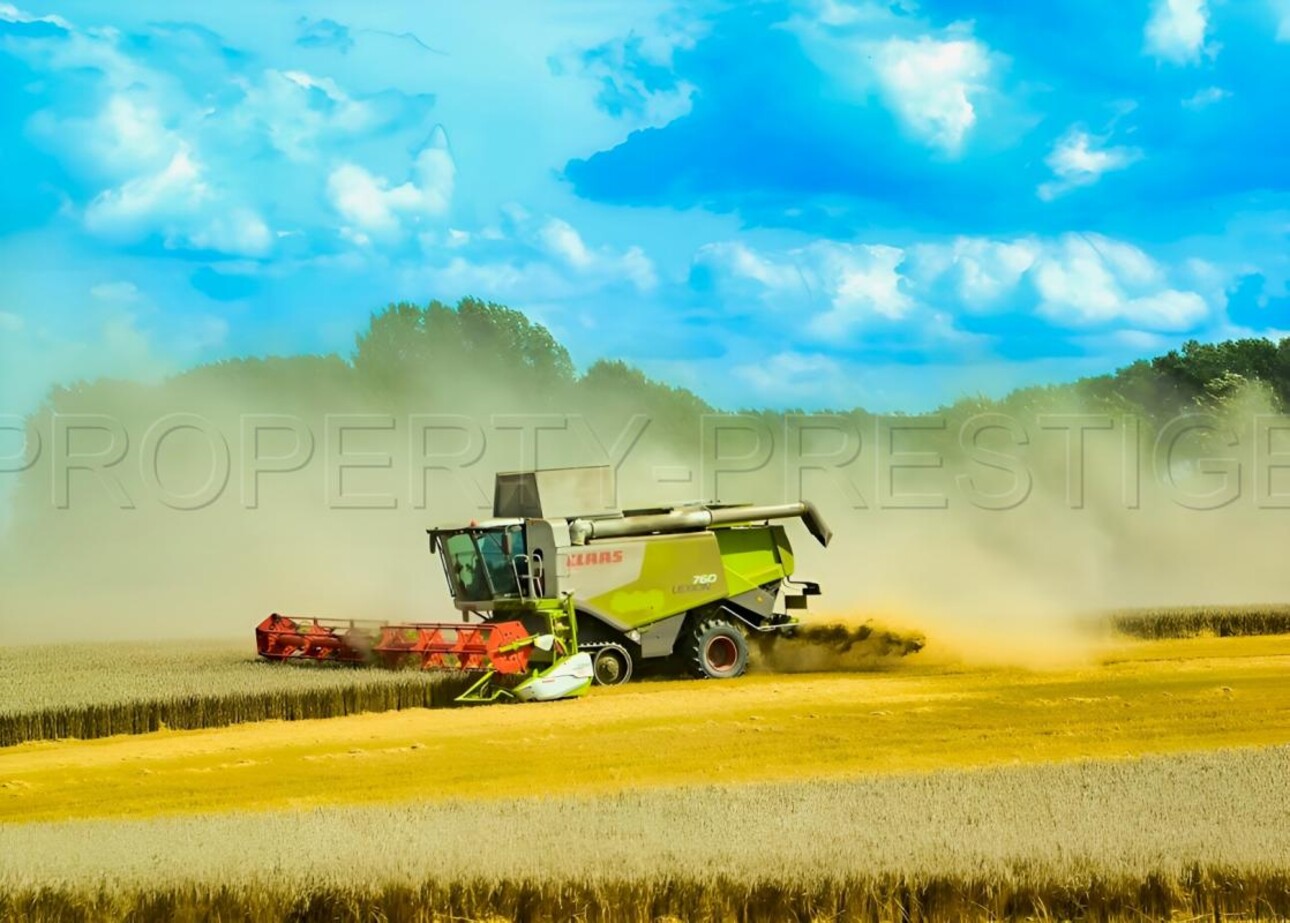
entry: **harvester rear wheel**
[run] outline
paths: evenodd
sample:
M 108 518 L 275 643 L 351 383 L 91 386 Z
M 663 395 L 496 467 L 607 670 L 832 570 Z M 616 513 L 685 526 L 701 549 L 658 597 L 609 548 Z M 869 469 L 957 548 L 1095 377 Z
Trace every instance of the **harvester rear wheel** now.
M 695 621 L 682 647 L 682 653 L 687 670 L 697 677 L 720 679 L 737 677 L 745 671 L 748 659 L 747 643 L 743 633 L 739 627 L 726 619 L 718 617 L 704 617 Z
M 593 674 L 596 685 L 608 686 L 622 684 L 628 681 L 632 674 L 632 659 L 630 653 L 619 644 L 606 644 L 590 650 L 593 660 Z

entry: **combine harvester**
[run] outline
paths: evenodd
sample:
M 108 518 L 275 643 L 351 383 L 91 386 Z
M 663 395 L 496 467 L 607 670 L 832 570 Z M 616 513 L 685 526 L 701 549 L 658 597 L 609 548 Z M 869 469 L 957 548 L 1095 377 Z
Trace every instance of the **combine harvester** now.
M 671 663 L 697 677 L 730 678 L 743 674 L 748 660 L 746 632 L 779 633 L 799 623 L 790 612 L 806 610 L 808 597 L 819 594 L 818 583 L 792 581 L 795 559 L 784 527 L 771 520 L 799 519 L 824 547 L 832 535 L 812 504 L 805 502 L 761 506 L 709 504 L 623 511 L 612 508 L 613 472 L 608 466 L 497 474 L 492 520 L 429 530 L 431 551 L 439 554 L 461 621 L 437 623 L 390 623 L 269 616 L 256 629 L 258 654 L 271 660 L 297 659 L 396 666 L 411 662 L 425 669 L 476 672 L 483 674 L 457 701 L 489 702 L 504 698 L 543 701 L 584 695 L 592 683 L 611 685 L 626 682 L 641 663 L 669 658 Z

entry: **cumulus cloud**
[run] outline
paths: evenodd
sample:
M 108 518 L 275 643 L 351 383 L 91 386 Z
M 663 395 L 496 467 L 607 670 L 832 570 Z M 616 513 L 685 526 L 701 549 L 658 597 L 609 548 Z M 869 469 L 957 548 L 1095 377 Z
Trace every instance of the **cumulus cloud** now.
M 118 188 L 106 190 L 91 202 L 86 214 L 87 225 L 92 231 L 104 233 L 120 233 L 130 237 L 143 226 L 145 230 L 151 219 L 166 214 L 182 214 L 199 208 L 209 200 L 211 193 L 202 176 L 202 170 L 186 147 L 181 147 L 160 172 L 132 179 Z
M 347 148 L 365 145 L 379 132 L 401 147 L 397 132 L 418 126 L 433 97 L 392 90 L 357 96 L 334 79 L 296 68 L 260 68 L 253 57 L 233 52 L 214 33 L 192 23 L 151 23 L 134 32 L 74 24 L 57 16 L 34 16 L 0 3 L 0 22 L 40 23 L 49 27 L 7 33 L 2 51 L 26 63 L 41 78 L 23 85 L 21 103 L 35 110 L 26 121 L 26 136 L 58 158 L 63 169 L 56 181 L 70 213 L 82 212 L 86 230 L 100 239 L 130 245 L 159 237 L 168 249 L 212 251 L 235 256 L 266 257 L 285 234 L 295 238 L 282 246 L 296 253 L 333 246 L 336 225 L 327 192 L 345 216 L 352 239 L 402 238 L 389 228 L 443 212 L 451 193 L 454 168 L 441 133 L 416 157 L 410 182 L 395 185 L 361 167 Z M 269 222 L 285 224 L 289 230 L 272 231 Z
M 844 248 L 829 248 L 820 253 L 817 269 L 831 293 L 829 309 L 811 319 L 809 329 L 816 335 L 828 338 L 848 335 L 857 327 L 874 318 L 901 322 L 910 312 L 915 302 L 902 290 L 902 277 L 898 269 L 904 258 L 904 251 L 895 247 L 880 245 L 857 245 Z
M 98 178 L 121 179 L 164 165 L 172 158 L 183 142 L 181 137 L 167 125 L 155 98 L 143 88 L 136 87 L 110 93 L 98 111 L 88 117 L 63 117 L 52 110 L 43 110 L 34 114 L 27 124 L 29 132 L 57 151 L 79 171 Z
M 429 142 L 418 154 L 412 166 L 410 179 L 395 187 L 389 180 L 353 163 L 344 163 L 331 172 L 327 183 L 331 204 L 349 225 L 342 231 L 360 244 L 374 239 L 395 239 L 401 237 L 409 225 L 418 225 L 426 220 L 442 217 L 449 209 L 454 188 L 456 169 L 443 127 L 436 127 Z
M 579 232 L 566 221 L 552 217 L 543 224 L 538 232 L 538 238 L 547 251 L 575 271 L 582 274 L 597 273 L 609 276 L 617 275 L 629 280 L 638 290 L 646 291 L 656 287 L 657 279 L 653 264 L 639 246 L 632 246 L 619 253 L 608 247 L 593 250 L 587 246 Z
M 81 202 L 68 198 L 67 211 L 77 212 L 82 201 L 84 229 L 99 238 L 130 245 L 159 237 L 167 248 L 209 250 L 231 255 L 261 257 L 271 251 L 273 238 L 264 219 L 230 186 L 238 180 L 202 154 L 200 135 L 211 141 L 206 120 L 217 111 L 198 107 L 172 75 L 146 65 L 122 32 L 109 28 L 81 28 L 57 16 L 34 17 L 7 5 L 0 6 L 0 21 L 40 22 L 55 26 L 6 43 L 6 50 L 33 65 L 52 83 L 64 78 L 74 83 L 90 114 L 68 115 L 68 107 L 58 103 L 36 111 L 26 123 L 30 136 L 57 154 L 69 173 L 84 184 Z M 217 148 L 228 139 L 219 137 L 205 147 Z
M 833 91 L 852 95 L 857 101 L 881 103 L 909 138 L 950 158 L 957 157 L 978 125 L 981 104 L 988 100 L 998 101 L 997 84 L 1008 60 L 972 34 L 972 23 L 957 22 L 941 29 L 919 14 L 915 4 L 892 0 L 816 0 L 811 9 L 790 17 L 782 26 L 795 34 L 814 63 L 834 82 Z
M 423 263 L 405 275 L 406 286 L 434 291 L 438 297 L 449 299 L 470 295 L 506 301 L 524 307 L 586 297 L 618 289 L 638 294 L 653 292 L 660 284 L 654 263 L 638 245 L 617 246 L 607 243 L 589 242 L 581 231 L 566 219 L 550 215 L 535 215 L 514 204 L 504 207 L 501 225 L 487 225 L 473 233 L 450 227 L 443 234 L 427 232 L 419 235 Z
M 234 112 L 234 117 L 249 128 L 264 132 L 272 145 L 292 160 L 300 161 L 315 158 L 320 140 L 337 135 L 356 135 L 369 130 L 378 122 L 378 116 L 370 102 L 354 99 L 331 78 L 315 76 L 300 70 L 279 71 L 269 68 L 258 82 L 243 79 L 238 82 L 245 94 L 243 102 Z
M 990 311 L 1002 304 L 1017 288 L 1025 274 L 1031 269 L 1042 252 L 1042 245 L 1036 238 L 1024 238 L 1007 241 L 961 236 L 949 243 L 919 244 L 910 249 L 910 277 L 923 280 L 942 279 L 948 281 L 958 301 L 967 311 Z
M 703 268 L 713 268 L 729 277 L 751 280 L 760 284 L 767 290 L 778 294 L 798 289 L 809 297 L 811 290 L 810 284 L 797 264 L 791 261 L 779 261 L 760 254 L 738 240 L 704 245 L 697 253 L 695 259 L 696 265 Z
M 968 309 L 994 309 L 1031 312 L 1058 328 L 1120 327 L 1126 330 L 1178 332 L 1196 329 L 1212 319 L 1223 296 L 1224 280 L 1215 278 L 1216 267 L 1207 266 L 1203 274 L 1189 262 L 1177 267 L 1165 266 L 1135 245 L 1096 234 L 1068 234 L 1048 239 L 1029 237 L 1010 241 L 963 237 L 948 243 L 926 243 L 913 248 L 915 256 L 910 262 L 909 290 L 917 298 L 932 299 L 948 285 L 948 296 Z
M 897 322 L 906 319 L 915 304 L 904 289 L 904 279 L 899 270 L 906 254 L 901 248 L 885 245 L 853 244 L 819 242 L 776 255 L 759 254 L 740 242 L 706 244 L 695 256 L 696 266 L 727 281 L 752 283 L 765 302 L 781 308 L 806 304 L 813 313 L 804 325 L 813 336 L 826 339 L 850 336 L 858 329 L 874 323 Z
M 1199 293 L 1169 287 L 1162 266 L 1138 248 L 1097 235 L 1067 235 L 1046 248 L 1034 267 L 1034 284 L 1040 300 L 1036 313 L 1055 324 L 1069 328 L 1119 323 L 1143 330 L 1183 331 L 1195 328 L 1209 317 L 1210 307 Z
M 1209 13 L 1206 0 L 1155 0 L 1150 17 L 1144 29 L 1145 51 L 1160 60 L 1175 64 L 1185 64 L 1197 62 L 1205 50 L 1204 45 Z
M 153 73 L 120 48 L 121 33 L 113 28 L 79 28 L 61 16 L 53 15 L 37 16 L 7 4 L 0 4 L 0 21 L 16 23 L 43 23 L 53 28 L 22 41 L 7 43 L 5 50 L 47 72 L 83 72 L 96 74 L 110 90 L 117 91 L 148 84 Z
M 1144 332 L 1179 332 L 1197 329 L 1216 317 L 1224 286 L 1211 278 L 1197 288 L 1195 266 L 1167 267 L 1132 244 L 1094 234 L 1070 234 L 1055 238 L 1023 237 L 1009 240 L 972 237 L 918 243 L 904 248 L 880 244 L 818 243 L 777 253 L 756 252 L 739 243 L 708 244 L 696 254 L 696 264 L 717 277 L 717 284 L 746 285 L 782 318 L 792 318 L 795 329 L 804 329 L 808 340 L 841 344 L 879 338 L 890 345 L 897 331 L 910 343 L 971 347 L 980 343 L 955 318 L 1002 312 L 1034 315 L 1052 325 L 1056 332 L 1114 328 Z
M 138 242 L 160 232 L 167 247 L 203 249 L 244 256 L 263 256 L 271 249 L 273 238 L 266 224 L 254 211 L 231 203 L 207 182 L 203 166 L 195 159 L 186 145 L 182 145 L 165 167 L 157 172 L 136 177 L 119 186 L 105 190 L 93 199 L 86 208 L 84 219 L 87 230 L 102 237 L 122 242 Z
M 1046 202 L 1074 189 L 1096 183 L 1105 173 L 1124 169 L 1142 158 L 1142 150 L 1127 146 L 1111 146 L 1106 144 L 1106 139 L 1094 137 L 1081 127 L 1074 126 L 1056 142 L 1045 161 L 1056 178 L 1037 187 L 1037 195 Z
M 985 91 L 991 71 L 990 58 L 986 47 L 971 37 L 940 40 L 925 36 L 915 40 L 892 38 L 879 45 L 874 56 L 874 64 L 882 98 L 912 134 L 927 144 L 952 155 L 959 152 L 969 131 L 977 120 L 972 98 Z

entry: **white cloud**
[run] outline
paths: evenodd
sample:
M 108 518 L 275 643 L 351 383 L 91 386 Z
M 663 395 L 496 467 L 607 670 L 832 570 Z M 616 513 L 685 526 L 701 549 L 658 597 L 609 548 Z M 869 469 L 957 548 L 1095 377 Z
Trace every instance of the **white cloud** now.
M 1039 185 L 1037 195 L 1046 202 L 1076 188 L 1095 184 L 1105 173 L 1123 169 L 1141 159 L 1143 155 L 1139 149 L 1126 146 L 1103 146 L 1106 139 L 1091 136 L 1085 129 L 1075 126 L 1059 139 L 1045 161 L 1055 175 L 1055 180 Z
M 331 78 L 319 77 L 297 70 L 280 71 L 271 69 L 264 72 L 261 82 L 240 81 L 246 97 L 233 114 L 236 120 L 265 133 L 273 146 L 292 160 L 303 161 L 315 157 L 321 139 L 331 133 L 358 134 L 371 128 L 377 121 L 376 114 L 368 103 L 354 99 Z
M 827 338 L 847 336 L 857 327 L 874 318 L 896 321 L 904 320 L 915 304 L 901 288 L 902 278 L 898 268 L 904 259 L 904 251 L 895 247 L 880 245 L 855 245 L 845 248 L 833 247 L 822 253 L 820 271 L 832 293 L 830 309 L 810 320 L 809 329 L 816 335 Z
M 201 207 L 212 197 L 209 188 L 202 178 L 202 170 L 187 148 L 183 146 L 160 172 L 131 179 L 118 188 L 105 190 L 92 201 L 86 211 L 86 223 L 91 231 L 111 236 L 131 237 L 150 226 L 153 218 L 185 214 Z
M 423 233 L 418 236 L 425 264 L 405 274 L 405 286 L 427 288 L 446 298 L 472 295 L 512 301 L 528 309 L 539 303 L 553 303 L 627 285 L 642 293 L 654 290 L 659 283 L 654 264 L 641 247 L 632 244 L 624 248 L 588 242 L 574 225 L 559 217 L 534 215 L 513 203 L 503 209 L 505 231 L 490 225 L 473 234 L 451 227 L 444 233 Z M 499 241 L 510 245 L 499 249 Z
M 974 350 L 983 339 L 957 327 L 960 315 L 1007 312 L 1038 316 L 1059 329 L 1126 329 L 1150 332 L 1178 332 L 1198 329 L 1219 315 L 1227 280 L 1215 266 L 1195 267 L 1192 261 L 1169 268 L 1130 243 L 1094 234 L 1069 234 L 1055 238 L 996 239 L 976 237 L 918 243 L 904 248 L 880 244 L 817 243 L 776 253 L 756 252 L 738 243 L 710 244 L 696 253 L 696 264 L 707 268 L 726 298 L 760 299 L 772 310 L 760 320 L 771 329 L 791 323 L 793 342 L 820 341 L 840 344 L 851 340 Z
M 578 273 L 596 273 L 609 277 L 626 277 L 638 290 L 646 291 L 656 287 L 657 279 L 652 263 L 639 246 L 631 246 L 620 254 L 605 246 L 595 251 L 588 248 L 578 231 L 568 223 L 558 218 L 551 218 L 538 230 L 538 237 L 546 250 Z
M 1182 105 L 1187 108 L 1196 109 L 1204 108 L 1231 97 L 1232 93 L 1228 90 L 1217 86 L 1212 86 L 1202 89 L 1181 101 Z
M 87 230 L 102 237 L 123 242 L 136 242 L 157 233 L 161 233 L 168 247 L 208 249 L 235 255 L 263 256 L 272 248 L 273 237 L 264 221 L 253 211 L 230 203 L 206 181 L 203 168 L 186 145 L 182 145 L 167 165 L 158 172 L 135 177 L 120 186 L 103 191 L 90 202 L 86 209 L 84 219 Z
M 13 23 L 32 23 L 41 22 L 48 23 L 65 28 L 70 28 L 67 21 L 56 15 L 36 16 L 7 3 L 0 3 L 0 20 Z
M 1199 60 L 1204 48 L 1205 33 L 1208 27 L 1208 12 L 1206 0 L 1155 0 L 1152 13 L 1144 29 L 1145 48 L 1148 53 L 1160 60 L 1176 64 L 1194 63 Z
M 696 254 L 695 263 L 715 274 L 718 282 L 753 283 L 753 293 L 773 307 L 783 309 L 804 304 L 814 313 L 804 325 L 814 336 L 825 339 L 848 336 L 868 324 L 904 321 L 916 305 L 904 290 L 899 269 L 906 251 L 894 246 L 819 242 L 774 256 L 757 253 L 738 241 L 705 245 Z
M 573 227 L 563 220 L 552 218 L 540 230 L 539 235 L 550 251 L 576 269 L 587 269 L 593 264 L 594 258 L 587 248 L 579 233 Z
M 87 118 L 62 118 L 53 110 L 40 110 L 27 123 L 32 135 L 56 150 L 78 170 L 88 176 L 116 181 L 158 169 L 168 163 L 183 144 L 182 138 L 166 125 L 155 100 L 146 91 L 136 88 L 111 93 L 97 113 Z
M 1068 235 L 1046 248 L 1033 273 L 1035 287 L 1040 299 L 1036 313 L 1058 326 L 1077 327 L 1119 323 L 1146 330 L 1182 331 L 1196 327 L 1210 316 L 1209 304 L 1198 293 L 1169 287 L 1161 267 L 1138 248 L 1097 235 Z
M 274 236 L 260 216 L 249 208 L 234 207 L 227 210 L 212 209 L 212 213 L 193 224 L 186 232 L 186 240 L 195 248 L 212 250 L 228 254 L 248 256 L 264 256 L 272 248 Z
M 1006 242 L 976 237 L 959 237 L 948 245 L 940 243 L 917 245 L 910 250 L 911 276 L 917 279 L 946 278 L 951 280 L 955 294 L 967 309 L 975 311 L 994 308 L 1002 300 L 1014 292 L 1023 277 L 1031 268 L 1042 251 L 1040 243 L 1031 237 Z
M 874 64 L 882 98 L 912 133 L 925 143 L 952 155 L 959 153 L 966 136 L 977 120 L 972 98 L 985 91 L 991 68 L 988 50 L 979 42 L 970 38 L 939 40 L 925 36 L 916 40 L 893 38 L 878 45 L 874 53 Z
M 334 208 L 351 225 L 346 230 L 352 238 L 396 239 L 404 234 L 404 220 L 414 225 L 443 216 L 448 210 L 454 190 L 456 168 L 449 149 L 446 135 L 441 127 L 437 127 L 429 143 L 421 150 L 412 166 L 410 180 L 392 188 L 390 181 L 352 163 L 345 163 L 333 170 L 328 179 L 328 192 Z
M 798 267 L 793 262 L 778 262 L 757 253 L 740 241 L 710 243 L 700 248 L 695 255 L 695 265 L 712 268 L 724 275 L 751 280 L 760 284 L 772 292 L 781 293 L 797 290 L 809 294 L 809 284 Z
M 120 33 L 114 28 L 81 29 L 58 15 L 37 16 L 18 9 L 10 4 L 0 4 L 0 20 L 21 23 L 47 23 L 61 29 L 61 34 L 36 37 L 7 45 L 6 50 L 36 65 L 43 71 L 87 70 L 99 73 L 110 89 L 122 90 L 147 82 L 151 73 L 119 49 Z

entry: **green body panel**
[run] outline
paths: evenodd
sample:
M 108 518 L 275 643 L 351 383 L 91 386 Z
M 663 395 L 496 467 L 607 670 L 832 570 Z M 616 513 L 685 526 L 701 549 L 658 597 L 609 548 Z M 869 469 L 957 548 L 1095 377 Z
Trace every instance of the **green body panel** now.
M 601 552 L 623 550 L 627 560 L 641 556 L 640 570 L 630 573 L 625 581 L 584 599 L 587 608 L 627 630 L 646 626 L 660 620 L 721 599 L 728 595 L 722 561 L 717 541 L 712 531 L 593 543 L 591 547 Z
M 579 604 L 624 631 L 642 628 L 669 617 L 752 590 L 791 575 L 794 562 L 783 527 L 775 525 L 715 529 L 703 532 L 654 536 L 591 543 L 588 553 L 623 562 L 596 566 L 594 578 L 584 570 L 580 580 L 573 581 L 579 595 Z M 593 591 L 584 595 L 581 591 L 594 587 Z
M 725 528 L 714 530 L 725 572 L 728 596 L 735 596 L 791 575 L 793 562 L 784 528 L 775 526 Z

